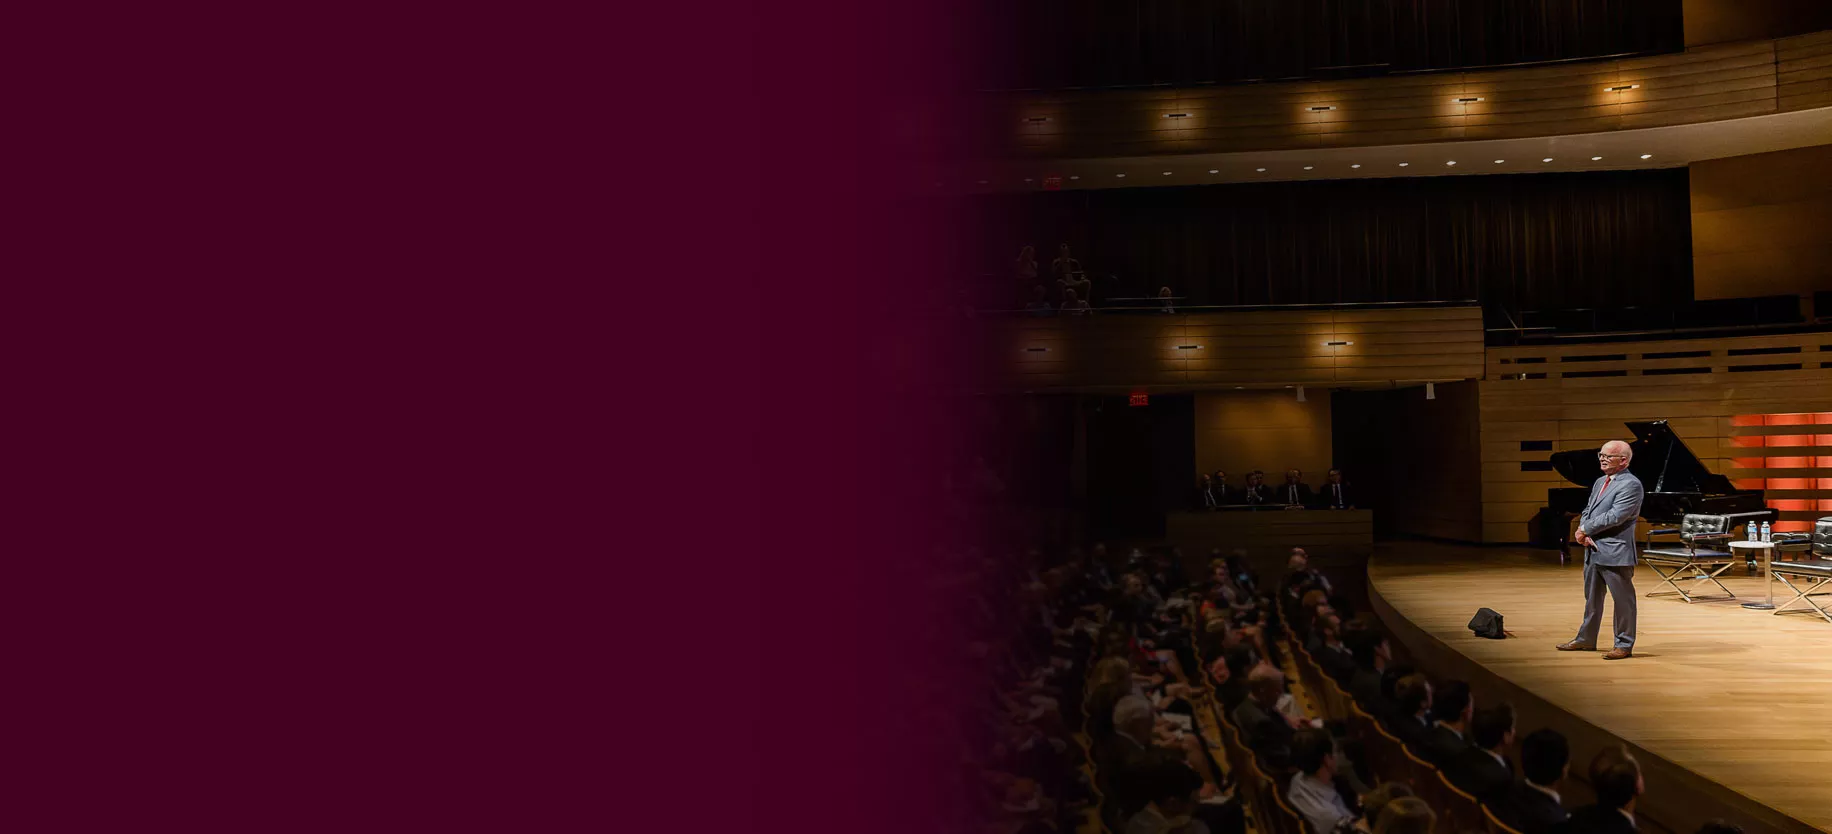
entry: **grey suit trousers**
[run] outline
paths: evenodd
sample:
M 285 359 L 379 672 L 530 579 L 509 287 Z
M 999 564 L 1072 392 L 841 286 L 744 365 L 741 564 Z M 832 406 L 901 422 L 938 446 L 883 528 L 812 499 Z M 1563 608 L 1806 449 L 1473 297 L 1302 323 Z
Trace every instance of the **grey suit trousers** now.
M 1635 566 L 1598 566 L 1587 558 L 1583 576 L 1586 599 L 1585 612 L 1575 641 L 1588 645 L 1596 645 L 1601 622 L 1605 591 L 1613 601 L 1614 648 L 1632 648 L 1636 634 L 1636 595 L 1632 582 Z

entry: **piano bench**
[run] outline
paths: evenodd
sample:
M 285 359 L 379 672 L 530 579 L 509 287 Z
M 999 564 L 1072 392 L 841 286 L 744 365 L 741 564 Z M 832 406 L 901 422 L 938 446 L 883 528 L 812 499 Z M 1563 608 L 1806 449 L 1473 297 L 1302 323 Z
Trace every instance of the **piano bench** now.
M 1796 595 L 1785 603 L 1777 605 L 1774 614 L 1810 612 L 1817 614 L 1832 623 L 1832 610 L 1813 597 L 1832 595 L 1832 559 L 1816 558 L 1810 560 L 1771 563 L 1772 575 Z M 1791 608 L 1795 603 L 1805 602 L 1806 608 Z

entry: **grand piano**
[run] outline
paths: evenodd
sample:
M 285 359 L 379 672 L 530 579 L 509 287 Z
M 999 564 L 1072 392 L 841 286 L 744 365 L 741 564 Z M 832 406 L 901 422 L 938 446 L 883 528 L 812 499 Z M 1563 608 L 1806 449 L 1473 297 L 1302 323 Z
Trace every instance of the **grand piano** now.
M 1763 490 L 1740 490 L 1732 487 L 1728 477 L 1710 472 L 1663 420 L 1624 423 L 1637 438 L 1631 442 L 1632 456 L 1629 471 L 1642 481 L 1645 491 L 1641 516 L 1657 527 L 1675 525 L 1688 513 L 1735 515 L 1734 523 L 1778 519 L 1778 512 L 1765 506 Z M 1569 517 L 1583 513 L 1592 484 L 1603 475 L 1597 459 L 1598 449 L 1557 452 L 1549 458 L 1555 470 L 1580 488 L 1555 488 L 1548 490 L 1548 508 L 1541 513 L 1546 522 L 1536 526 L 1543 544 L 1564 547 L 1569 531 Z

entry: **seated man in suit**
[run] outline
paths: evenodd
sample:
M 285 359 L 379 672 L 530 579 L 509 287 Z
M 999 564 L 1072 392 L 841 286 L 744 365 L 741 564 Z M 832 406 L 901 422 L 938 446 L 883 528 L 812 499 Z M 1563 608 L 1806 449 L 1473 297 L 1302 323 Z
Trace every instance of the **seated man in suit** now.
M 1254 470 L 1247 475 L 1246 483 L 1239 495 L 1240 503 L 1255 505 L 1271 503 L 1274 499 L 1273 490 L 1264 483 L 1264 473 L 1259 470 Z
M 1365 624 L 1357 622 L 1345 626 L 1343 640 L 1350 652 L 1354 668 L 1348 684 L 1348 692 L 1360 708 L 1371 715 L 1390 715 L 1391 707 L 1382 691 L 1382 678 L 1386 665 L 1390 660 L 1390 649 L 1386 637 Z
M 1563 808 L 1557 785 L 1569 772 L 1569 744 L 1561 734 L 1549 728 L 1542 728 L 1527 735 L 1521 742 L 1520 757 L 1523 779 L 1512 788 L 1508 797 L 1494 806 L 1497 817 L 1511 827 L 1525 834 L 1546 834 L 1564 823 L 1571 815 Z
M 1223 504 L 1238 503 L 1238 496 L 1232 488 L 1228 486 L 1227 473 L 1221 469 L 1217 469 L 1211 476 L 1211 482 L 1216 492 L 1217 499 Z
M 1618 745 L 1601 751 L 1592 761 L 1589 768 L 1589 777 L 1598 802 L 1575 810 L 1561 831 L 1571 834 L 1631 834 L 1639 828 L 1633 814 L 1637 799 L 1644 791 L 1645 785 L 1638 764 L 1625 747 Z
M 1340 685 L 1347 686 L 1356 668 L 1351 652 L 1341 640 L 1343 626 L 1340 616 L 1327 606 L 1323 606 L 1318 609 L 1316 620 L 1311 629 L 1311 642 L 1305 647 L 1322 670 Z
M 1343 480 L 1343 472 L 1338 468 L 1328 470 L 1326 482 L 1317 492 L 1315 506 L 1327 509 L 1351 509 L 1356 506 L 1354 496 L 1349 487 Z
M 1467 682 L 1451 680 L 1434 690 L 1432 711 L 1433 727 L 1425 736 L 1417 753 L 1423 758 L 1441 768 L 1446 768 L 1470 746 L 1469 727 L 1475 705 Z
M 1471 732 L 1474 743 L 1455 759 L 1444 773 L 1452 784 L 1486 804 L 1495 805 L 1506 798 L 1514 782 L 1514 768 L 1505 755 L 1515 739 L 1515 714 L 1511 704 L 1501 703 L 1476 712 L 1472 721 Z
M 1225 489 L 1218 487 L 1210 475 L 1201 475 L 1198 483 L 1195 489 L 1191 503 L 1191 508 L 1195 510 L 1213 510 L 1226 503 Z
M 1199 809 L 1198 794 L 1203 785 L 1202 778 L 1176 757 L 1159 752 L 1146 760 L 1139 770 L 1127 777 L 1137 785 L 1129 785 L 1123 790 L 1146 797 L 1146 804 L 1127 819 L 1124 830 L 1125 834 L 1209 834 L 1210 830 L 1203 822 L 1193 818 Z
M 1433 727 L 1429 714 L 1432 703 L 1432 689 L 1426 676 L 1422 674 L 1411 674 L 1399 680 L 1396 686 L 1394 707 L 1391 713 L 1385 717 L 1385 725 L 1389 731 L 1416 754 L 1422 755 L 1424 740 Z
M 1296 722 L 1277 709 L 1280 697 L 1285 694 L 1284 676 L 1278 669 L 1263 662 L 1249 673 L 1247 687 L 1248 697 L 1235 708 L 1232 717 L 1246 744 L 1255 754 L 1272 767 L 1283 768 L 1289 764 L 1292 740 L 1298 727 Z
M 1301 471 L 1294 468 L 1286 471 L 1284 484 L 1275 490 L 1275 502 L 1291 506 L 1308 506 L 1312 501 L 1314 496 L 1310 487 L 1301 482 Z

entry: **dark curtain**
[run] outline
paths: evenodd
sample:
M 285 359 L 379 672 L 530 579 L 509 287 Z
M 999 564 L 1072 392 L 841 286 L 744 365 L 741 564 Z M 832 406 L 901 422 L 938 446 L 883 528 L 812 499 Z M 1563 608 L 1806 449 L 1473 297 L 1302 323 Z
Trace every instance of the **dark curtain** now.
M 1163 512 L 1183 508 L 1192 487 L 1191 462 L 1194 458 L 1194 399 L 1192 395 L 1151 396 L 1149 406 L 1131 407 L 1127 396 L 1089 396 L 1082 401 L 1086 410 L 1088 467 L 1087 508 L 1090 533 L 1097 539 L 1155 538 L 1164 535 Z
M 988 19 L 978 28 L 989 36 L 981 49 L 987 64 L 976 71 L 978 86 L 987 90 L 1193 84 L 1462 68 L 1682 50 L 1681 0 L 1012 0 L 988 4 Z
M 1490 310 L 1608 307 L 1690 301 L 1692 293 L 1690 207 L 1687 170 L 1350 180 L 1049 192 L 982 197 L 973 221 L 1003 244 L 987 254 L 986 273 L 1010 275 L 1008 261 L 1024 243 L 1036 245 L 1045 280 L 1058 244 L 1067 243 L 1095 281 L 1096 303 L 1103 297 L 1148 295 L 1165 285 L 1194 304 L 1223 305 L 1481 300 Z M 1009 299 L 1015 305 L 1025 288 L 1012 284 Z

